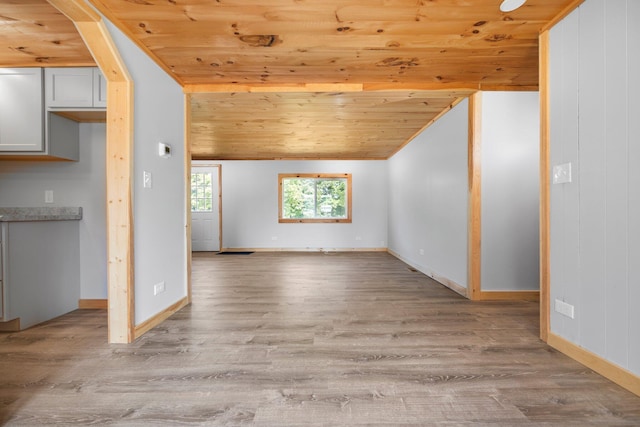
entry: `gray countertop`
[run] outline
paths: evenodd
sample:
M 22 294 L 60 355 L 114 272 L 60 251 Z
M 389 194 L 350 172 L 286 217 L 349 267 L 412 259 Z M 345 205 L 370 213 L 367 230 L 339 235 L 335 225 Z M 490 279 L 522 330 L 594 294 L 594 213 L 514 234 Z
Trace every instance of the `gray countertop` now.
M 0 208 L 0 222 L 13 222 L 36 221 L 82 220 L 82 207 L 12 207 L 10 208 Z

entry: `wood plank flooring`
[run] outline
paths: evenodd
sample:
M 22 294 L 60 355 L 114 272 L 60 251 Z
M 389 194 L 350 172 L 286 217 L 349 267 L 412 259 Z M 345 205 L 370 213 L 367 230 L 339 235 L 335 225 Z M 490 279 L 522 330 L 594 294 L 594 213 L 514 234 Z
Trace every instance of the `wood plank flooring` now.
M 621 388 L 542 343 L 537 336 L 537 303 L 469 302 L 385 253 L 257 253 L 246 256 L 195 255 L 193 261 L 193 303 L 131 345 L 108 345 L 105 310 L 80 310 L 20 333 L 0 333 L 0 425 L 152 425 L 361 426 L 640 426 L 640 398 Z

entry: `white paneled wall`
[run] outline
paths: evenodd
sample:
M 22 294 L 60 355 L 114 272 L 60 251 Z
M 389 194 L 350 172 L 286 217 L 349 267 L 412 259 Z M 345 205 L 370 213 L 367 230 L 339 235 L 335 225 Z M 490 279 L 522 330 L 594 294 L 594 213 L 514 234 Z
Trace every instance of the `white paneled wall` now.
M 135 321 L 138 325 L 186 297 L 186 206 L 184 158 L 184 95 L 180 86 L 119 30 L 107 21 L 107 26 L 134 82 L 134 185 L 133 191 L 134 227 Z M 170 158 L 161 158 L 158 154 L 158 142 L 170 144 L 174 152 Z M 143 188 L 143 170 L 152 174 L 152 188 Z M 165 282 L 165 292 L 154 296 L 154 284 Z
M 354 248 L 364 249 L 387 248 L 387 161 L 222 161 L 222 192 L 223 248 L 241 248 L 315 250 L 349 249 Z M 278 223 L 278 177 L 278 173 L 352 173 L 352 223 Z
M 640 374 L 640 197 L 640 86 L 640 2 L 633 0 L 588 0 L 552 29 L 550 40 L 551 166 L 571 162 L 573 182 L 551 185 L 551 331 L 636 374 Z M 575 306 L 575 319 L 554 312 L 553 304 L 556 298 Z
M 539 289 L 539 100 L 537 92 L 512 92 L 483 92 L 482 99 L 481 171 L 482 175 L 482 222 L 481 287 L 483 291 L 526 291 Z
M 467 213 L 468 181 L 467 165 L 468 129 L 468 101 L 465 100 L 423 132 L 389 160 L 389 248 L 407 262 L 426 274 L 440 276 L 462 287 L 467 288 Z

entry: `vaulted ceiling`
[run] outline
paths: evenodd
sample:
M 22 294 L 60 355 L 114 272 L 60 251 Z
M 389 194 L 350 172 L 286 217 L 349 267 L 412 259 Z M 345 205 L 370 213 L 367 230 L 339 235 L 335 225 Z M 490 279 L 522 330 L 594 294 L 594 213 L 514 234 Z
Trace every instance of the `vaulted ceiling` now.
M 505 14 L 499 10 L 500 0 L 99 0 L 88 1 L 143 49 L 185 89 L 191 107 L 190 136 L 194 158 L 223 159 L 314 158 L 387 158 L 451 107 L 475 90 L 536 90 L 538 85 L 538 30 L 576 0 L 529 0 L 522 8 Z M 0 66 L 33 66 L 90 65 L 92 61 L 72 25 L 45 0 L 0 1 Z

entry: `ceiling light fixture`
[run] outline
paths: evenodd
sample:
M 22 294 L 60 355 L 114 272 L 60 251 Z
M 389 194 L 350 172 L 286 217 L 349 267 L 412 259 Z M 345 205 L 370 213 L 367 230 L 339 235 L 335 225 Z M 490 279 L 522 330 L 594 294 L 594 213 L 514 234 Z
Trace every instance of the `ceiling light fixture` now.
M 521 7 L 526 1 L 527 0 L 503 0 L 500 6 L 500 10 L 503 12 L 510 12 L 515 10 Z

